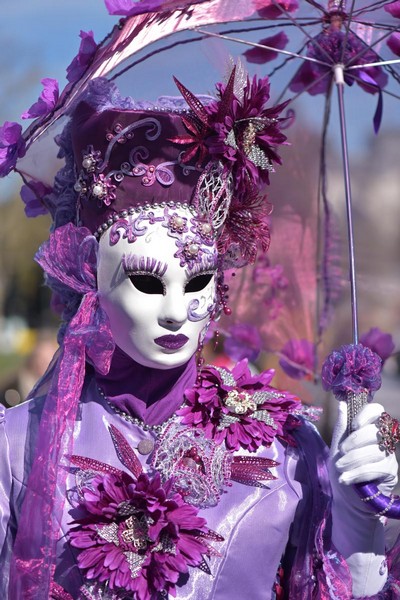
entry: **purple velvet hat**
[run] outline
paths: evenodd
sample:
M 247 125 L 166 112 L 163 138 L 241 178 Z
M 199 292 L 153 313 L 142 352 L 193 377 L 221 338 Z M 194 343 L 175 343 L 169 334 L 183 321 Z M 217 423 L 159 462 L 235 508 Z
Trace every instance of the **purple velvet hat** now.
M 85 102 L 81 102 L 75 110 L 72 121 L 72 136 L 74 155 L 78 176 L 74 188 L 78 195 L 77 209 L 79 222 L 98 235 L 125 212 L 133 212 L 135 208 L 166 203 L 192 203 L 195 189 L 203 169 L 193 161 L 183 162 L 184 149 L 172 140 L 187 133 L 181 117 L 187 110 L 173 112 L 155 108 L 151 110 L 129 110 L 111 109 L 100 112 Z

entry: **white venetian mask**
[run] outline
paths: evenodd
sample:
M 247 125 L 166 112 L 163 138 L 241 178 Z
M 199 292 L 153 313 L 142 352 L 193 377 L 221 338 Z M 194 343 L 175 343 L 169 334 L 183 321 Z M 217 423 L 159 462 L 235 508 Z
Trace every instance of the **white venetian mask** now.
M 101 305 L 108 315 L 116 344 L 133 359 L 144 366 L 167 369 L 182 365 L 190 359 L 196 351 L 215 310 L 216 294 L 217 251 L 212 235 L 211 227 L 206 223 L 198 223 L 188 209 L 158 208 L 141 212 L 119 220 L 102 235 L 99 244 L 98 269 L 98 287 Z

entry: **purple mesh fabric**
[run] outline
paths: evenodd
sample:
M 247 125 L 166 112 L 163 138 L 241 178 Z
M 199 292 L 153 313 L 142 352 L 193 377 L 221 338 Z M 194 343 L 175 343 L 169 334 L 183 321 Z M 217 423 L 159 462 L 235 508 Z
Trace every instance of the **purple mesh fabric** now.
M 89 360 L 101 374 L 107 373 L 110 367 L 114 344 L 107 317 L 99 304 L 96 285 L 97 243 L 88 230 L 70 224 L 56 230 L 38 252 L 37 260 L 49 277 L 84 296 L 78 310 L 66 329 L 62 350 L 54 371 L 49 393 L 45 403 L 41 420 L 35 459 L 28 482 L 13 553 L 10 575 L 10 592 L 13 598 L 23 598 L 27 600 L 48 600 L 51 580 L 54 572 L 55 548 L 65 497 L 66 469 L 59 468 L 65 455 L 72 453 L 74 423 L 85 375 L 85 359 Z

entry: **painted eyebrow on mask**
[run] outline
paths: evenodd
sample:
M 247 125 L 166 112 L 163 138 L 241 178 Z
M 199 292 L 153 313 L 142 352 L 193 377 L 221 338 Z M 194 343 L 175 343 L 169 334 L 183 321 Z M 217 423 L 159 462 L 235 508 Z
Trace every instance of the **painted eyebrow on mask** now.
M 151 257 L 138 256 L 134 254 L 123 254 L 122 259 L 122 267 L 126 273 L 145 273 L 154 274 L 161 277 L 167 272 L 168 264 Z
M 213 254 L 204 254 L 192 265 L 185 270 L 185 274 L 188 279 L 192 278 L 197 275 L 216 270 L 218 265 L 218 259 L 217 255 Z

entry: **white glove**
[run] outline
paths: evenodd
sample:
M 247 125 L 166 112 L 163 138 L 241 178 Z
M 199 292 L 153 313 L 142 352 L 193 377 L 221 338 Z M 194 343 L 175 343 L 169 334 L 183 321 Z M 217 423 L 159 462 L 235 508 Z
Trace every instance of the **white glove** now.
M 351 572 L 353 581 L 353 597 L 376 595 L 383 587 L 387 578 L 387 570 L 385 558 L 384 520 L 378 517 L 358 495 L 351 486 L 355 483 L 377 481 L 380 490 L 386 495 L 390 494 L 397 482 L 397 461 L 394 454 L 389 455 L 378 447 L 378 430 L 375 423 L 385 409 L 380 404 L 372 403 L 365 406 L 355 418 L 353 424 L 354 432 L 346 438 L 347 424 L 347 404 L 340 400 L 337 424 L 335 428 L 331 447 L 330 474 L 333 498 L 332 509 L 333 528 L 332 535 L 333 543 L 346 560 Z

